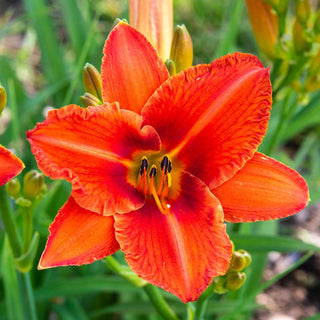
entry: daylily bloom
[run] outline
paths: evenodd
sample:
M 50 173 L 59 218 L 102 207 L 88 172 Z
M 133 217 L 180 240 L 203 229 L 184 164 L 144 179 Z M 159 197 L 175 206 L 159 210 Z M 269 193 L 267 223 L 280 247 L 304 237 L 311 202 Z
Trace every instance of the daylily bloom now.
M 46 247 L 39 264 L 39 269 L 65 265 L 79 265 L 100 259 L 121 249 L 130 267 L 142 278 L 175 294 L 185 302 L 197 299 L 215 276 L 226 274 L 233 250 L 222 220 L 233 222 L 265 220 L 284 217 L 300 211 L 308 201 L 308 189 L 301 175 L 284 165 L 256 151 L 266 131 L 271 105 L 271 86 L 268 72 L 257 58 L 249 54 L 235 53 L 216 60 L 210 64 L 191 67 L 170 78 L 162 61 L 146 38 L 135 29 L 121 22 L 112 30 L 105 44 L 102 65 L 102 93 L 104 105 L 82 109 L 74 104 L 49 112 L 47 119 L 28 132 L 27 136 L 40 169 L 53 179 L 66 179 L 72 183 L 72 194 L 49 229 L 50 233 Z
M 130 24 L 144 34 L 147 39 L 151 42 L 153 46 L 157 49 L 160 56 L 164 61 L 169 58 L 173 33 L 173 0 L 129 0 L 129 16 Z
M 5 184 L 20 173 L 24 167 L 24 166 L 23 162 L 7 149 L 1 145 L 0 146 L 0 186 L 4 185 Z

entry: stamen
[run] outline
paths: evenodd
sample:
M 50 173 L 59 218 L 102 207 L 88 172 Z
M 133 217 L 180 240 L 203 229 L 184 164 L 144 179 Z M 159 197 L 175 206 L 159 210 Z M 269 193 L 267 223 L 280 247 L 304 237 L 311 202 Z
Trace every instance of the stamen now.
M 164 167 L 166 171 L 167 170 L 169 162 L 169 160 L 167 156 L 164 156 L 164 157 L 161 162 L 161 169 L 162 171 Z
M 168 172 L 169 174 L 172 170 L 172 165 L 171 161 L 169 161 L 168 167 L 167 170 L 166 174 Z
M 156 175 L 156 166 L 154 165 L 152 165 L 149 175 L 151 179 L 152 178 Z
M 141 161 L 142 163 L 139 171 L 141 176 L 138 188 L 138 190 L 143 192 L 144 195 L 148 194 L 147 193 L 147 186 L 148 188 L 147 181 L 147 174 L 148 162 L 146 157 L 143 157 Z
M 149 175 L 150 179 L 149 182 L 149 195 L 152 195 L 154 188 L 154 178 L 156 174 L 156 167 L 154 164 L 151 168 Z
M 152 194 L 157 205 L 159 209 L 162 214 L 167 214 L 168 212 L 169 207 L 166 205 L 163 206 L 162 203 L 159 198 L 154 188 L 153 187 Z
M 165 169 L 163 168 L 161 172 L 161 175 L 158 187 L 157 194 L 160 194 L 162 190 L 163 186 L 164 179 L 165 173 Z
M 141 161 L 142 163 L 140 169 L 140 174 L 143 175 L 143 173 L 147 170 L 148 166 L 148 161 L 146 157 L 143 157 Z

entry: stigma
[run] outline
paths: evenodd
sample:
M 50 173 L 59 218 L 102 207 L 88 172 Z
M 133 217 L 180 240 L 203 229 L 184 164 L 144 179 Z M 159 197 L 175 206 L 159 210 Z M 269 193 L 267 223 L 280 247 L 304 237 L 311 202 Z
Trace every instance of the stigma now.
M 172 163 L 169 159 L 167 155 L 165 155 L 160 162 L 160 166 L 154 163 L 149 167 L 149 161 L 144 155 L 141 159 L 141 165 L 139 171 L 138 186 L 138 190 L 146 197 L 153 197 L 161 213 L 166 214 L 170 208 L 170 205 L 167 204 L 167 200 L 169 195 L 169 190 L 172 183 L 171 170 L 172 172 Z

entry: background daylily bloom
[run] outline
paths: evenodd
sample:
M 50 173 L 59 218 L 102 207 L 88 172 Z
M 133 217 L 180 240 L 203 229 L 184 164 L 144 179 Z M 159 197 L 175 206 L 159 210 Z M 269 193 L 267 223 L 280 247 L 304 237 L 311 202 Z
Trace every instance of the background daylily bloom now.
M 231 222 L 265 220 L 288 216 L 304 208 L 309 199 L 307 186 L 299 174 L 280 163 L 256 152 L 266 131 L 271 105 L 271 86 L 268 72 L 257 58 L 248 54 L 237 53 L 220 58 L 210 64 L 192 67 L 170 78 L 155 50 L 139 32 L 124 23 L 119 23 L 113 30 L 106 41 L 102 66 L 102 94 L 105 105 L 85 108 L 71 105 L 50 112 L 46 120 L 26 133 L 40 169 L 53 179 L 66 179 L 72 183 L 72 194 L 50 227 L 50 235 L 39 265 L 40 268 L 88 263 L 111 254 L 120 248 L 124 253 L 129 266 L 142 278 L 175 294 L 184 302 L 196 300 L 215 276 L 226 274 L 233 250 L 222 220 Z
M 1 145 L 0 146 L 0 186 L 1 186 L 5 184 L 20 173 L 24 167 L 24 165 L 22 161 L 7 149 Z
M 169 58 L 173 33 L 173 5 L 172 0 L 129 0 L 129 6 L 130 24 L 144 34 L 147 38 L 157 50 L 160 56 L 164 61 Z
M 246 0 L 246 4 L 251 24 L 254 34 L 255 38 L 260 49 L 270 60 L 274 57 L 275 50 L 275 46 L 277 41 L 278 35 L 278 17 L 273 11 L 271 6 L 262 0 Z

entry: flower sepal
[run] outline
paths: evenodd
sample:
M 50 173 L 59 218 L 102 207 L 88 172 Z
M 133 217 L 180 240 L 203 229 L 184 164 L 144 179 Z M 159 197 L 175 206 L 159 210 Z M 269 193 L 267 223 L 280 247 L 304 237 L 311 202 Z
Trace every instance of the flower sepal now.
M 35 232 L 31 241 L 28 249 L 24 254 L 19 257 L 15 258 L 15 266 L 18 271 L 22 273 L 25 273 L 31 270 L 33 266 L 34 260 L 36 256 L 40 237 L 38 232 Z

